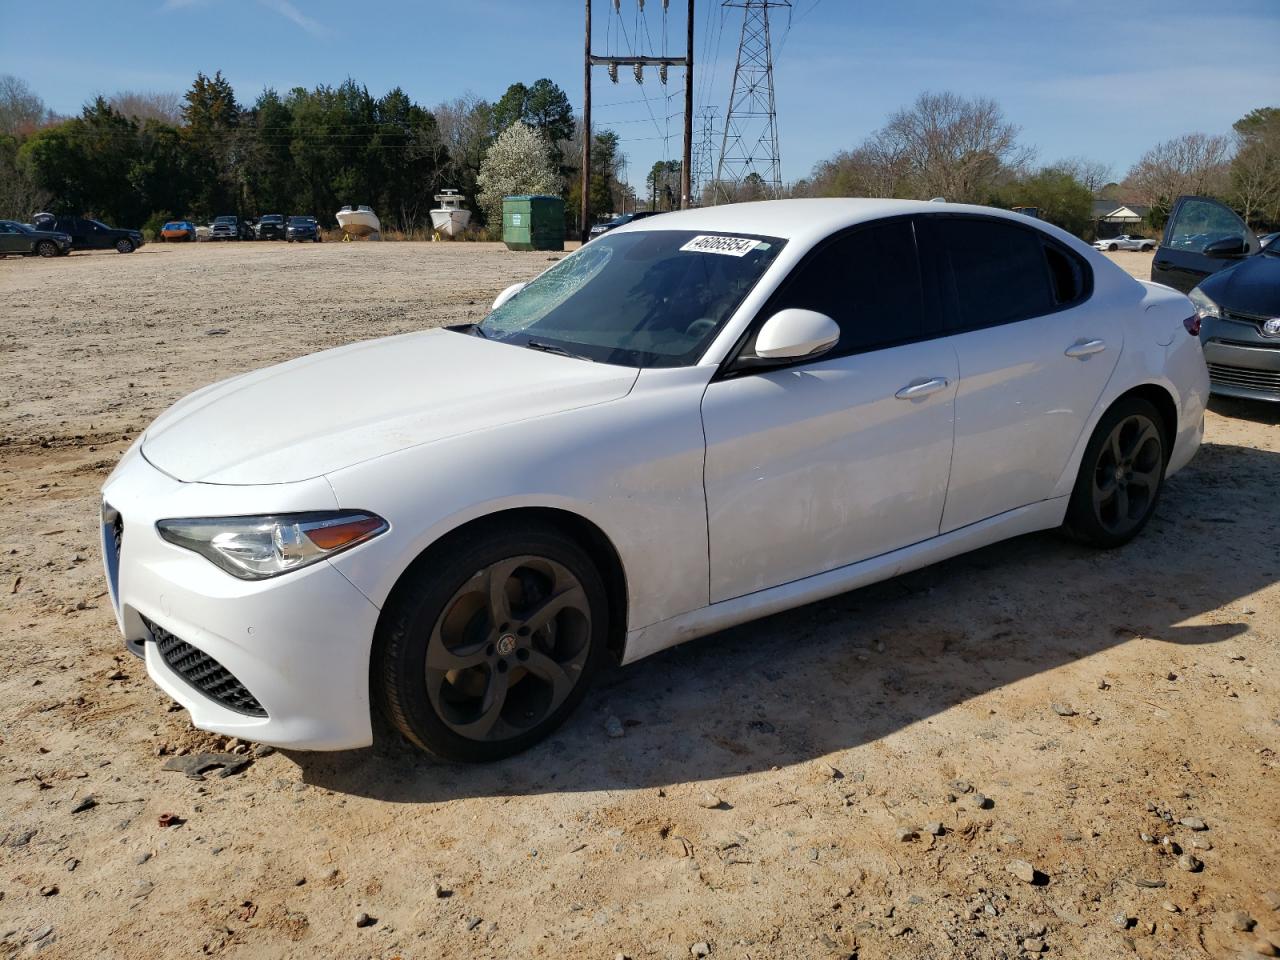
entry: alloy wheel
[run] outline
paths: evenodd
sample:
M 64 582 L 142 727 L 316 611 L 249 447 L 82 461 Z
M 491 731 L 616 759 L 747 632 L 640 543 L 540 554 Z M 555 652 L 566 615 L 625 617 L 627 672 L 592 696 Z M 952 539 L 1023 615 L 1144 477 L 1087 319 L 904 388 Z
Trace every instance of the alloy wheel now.
M 478 571 L 455 592 L 437 619 L 428 641 L 425 665 L 427 695 L 436 714 L 450 730 L 470 740 L 499 741 L 519 736 L 555 712 L 573 692 L 586 666 L 591 647 L 591 607 L 581 582 L 563 565 L 549 558 L 525 555 L 501 560 Z
M 1154 504 L 1161 478 L 1163 463 L 1163 445 L 1160 430 L 1151 419 L 1141 414 L 1133 414 L 1117 422 L 1101 449 L 1093 472 L 1092 497 L 1095 518 L 1108 533 L 1118 536 L 1126 535 L 1142 523 Z

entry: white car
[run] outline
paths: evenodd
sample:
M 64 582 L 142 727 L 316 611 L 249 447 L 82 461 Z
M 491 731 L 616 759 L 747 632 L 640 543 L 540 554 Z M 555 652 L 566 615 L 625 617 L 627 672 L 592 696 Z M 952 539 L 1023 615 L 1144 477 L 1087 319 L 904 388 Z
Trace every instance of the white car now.
M 629 662 L 689 639 L 884 579 L 1019 534 L 1065 525 L 1076 537 L 1105 548 L 1127 543 L 1150 519 L 1164 481 L 1198 450 L 1209 383 L 1190 300 L 1171 289 L 1138 281 L 1066 232 L 991 208 L 893 200 L 787 200 L 675 212 L 612 230 L 499 298 L 482 322 L 349 345 L 213 384 L 184 399 L 150 425 L 104 485 L 102 536 L 109 590 L 127 645 L 144 655 L 150 676 L 205 729 L 270 744 L 319 750 L 369 745 L 375 706 L 414 743 L 451 759 L 493 759 L 533 744 L 566 718 L 606 656 Z
M 1093 245 L 1095 249 L 1107 251 L 1128 250 L 1146 252 L 1154 250 L 1157 242 L 1146 238 L 1121 235 L 1107 239 L 1098 239 Z

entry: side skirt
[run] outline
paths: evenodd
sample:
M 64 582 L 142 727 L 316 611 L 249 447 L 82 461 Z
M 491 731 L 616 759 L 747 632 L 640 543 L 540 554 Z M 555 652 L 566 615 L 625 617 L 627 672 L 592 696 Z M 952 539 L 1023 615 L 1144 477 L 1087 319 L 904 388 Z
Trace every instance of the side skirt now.
M 903 548 L 813 576 L 710 605 L 631 631 L 627 634 L 622 664 L 630 663 L 661 650 L 733 626 L 827 598 L 894 577 L 997 542 L 1031 532 L 1058 527 L 1063 521 L 1069 497 L 1060 497 L 1031 504 Z

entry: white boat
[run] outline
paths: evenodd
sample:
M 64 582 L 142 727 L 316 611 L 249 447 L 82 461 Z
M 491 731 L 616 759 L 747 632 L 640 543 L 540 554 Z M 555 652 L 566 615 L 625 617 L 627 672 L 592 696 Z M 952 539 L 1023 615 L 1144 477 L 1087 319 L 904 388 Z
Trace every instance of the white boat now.
M 347 240 L 353 237 L 369 237 L 376 240 L 381 239 L 380 234 L 381 227 L 378 217 L 369 206 L 362 205 L 355 207 L 348 205 L 343 207 L 335 216 L 344 234 L 343 240 Z
M 439 203 L 439 207 L 431 210 L 430 215 L 434 232 L 450 239 L 455 239 L 463 235 L 469 223 L 471 212 L 462 207 L 462 198 L 456 189 L 445 189 L 441 194 L 435 195 L 434 199 Z

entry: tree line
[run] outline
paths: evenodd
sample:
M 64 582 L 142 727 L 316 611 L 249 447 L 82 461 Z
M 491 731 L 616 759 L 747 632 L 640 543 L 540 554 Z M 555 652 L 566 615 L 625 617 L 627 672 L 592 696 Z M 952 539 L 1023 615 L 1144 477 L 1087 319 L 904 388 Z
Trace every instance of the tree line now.
M 1036 207 L 1041 217 L 1079 236 L 1091 234 L 1093 200 L 1098 199 L 1149 206 L 1148 221 L 1153 228 L 1161 228 L 1175 199 L 1182 194 L 1210 195 L 1226 201 L 1259 230 L 1280 227 L 1280 107 L 1257 108 L 1235 123 L 1232 136 L 1190 133 L 1156 145 L 1142 155 L 1122 180 L 1116 181 L 1109 166 L 1080 156 L 1037 165 L 1033 150 L 1019 141 L 1020 128 L 1007 119 L 997 101 L 945 93 L 923 93 L 914 103 L 893 113 L 884 126 L 860 144 L 817 164 L 809 177 L 791 186 L 789 193 L 796 196 L 860 196 L 929 199 L 938 195 L 952 201 L 1006 207 Z
M 58 117 L 19 79 L 0 75 L 0 217 L 27 219 L 38 209 L 90 215 L 128 225 L 151 225 L 174 215 L 204 220 L 223 213 L 305 213 L 329 221 L 343 204 L 370 204 L 388 229 L 410 234 L 425 229 L 434 194 L 444 187 L 460 189 L 481 228 L 500 224 L 500 196 L 527 191 L 562 195 L 569 229 L 579 220 L 582 127 L 565 92 L 548 79 L 512 84 L 495 103 L 469 95 L 425 108 L 398 87 L 377 98 L 352 78 L 335 86 L 264 91 L 250 104 L 242 104 L 222 73 L 200 74 L 183 95 L 127 91 L 88 102 L 77 117 Z M 935 198 L 1005 207 L 1036 207 L 1041 217 L 1083 237 L 1092 235 L 1094 199 L 1149 206 L 1148 224 L 1158 230 L 1177 196 L 1192 192 L 1223 198 L 1259 230 L 1280 227 L 1280 107 L 1261 107 L 1236 121 L 1231 135 L 1192 133 L 1155 145 L 1118 181 L 1107 165 L 1078 156 L 1042 164 L 995 100 L 944 93 L 923 93 L 855 147 L 837 152 L 783 192 L 786 196 Z M 679 202 L 681 163 L 656 161 L 646 176 L 645 196 L 637 199 L 623 179 L 626 160 L 617 134 L 606 129 L 593 134 L 591 218 L 642 205 L 655 210 L 675 209 Z M 702 184 L 702 201 L 765 199 L 765 182 L 753 174 L 739 184 Z
M 494 104 L 470 95 L 425 108 L 398 87 L 377 98 L 355 80 L 280 93 L 267 88 L 250 104 L 241 103 L 222 73 L 200 74 L 182 96 L 127 91 L 88 102 L 77 117 L 53 117 L 36 94 L 15 77 L 0 77 L 0 217 L 27 220 L 36 210 L 88 215 L 125 225 L 153 227 L 172 216 L 204 221 L 221 214 L 295 213 L 314 215 L 327 224 L 342 204 L 367 204 L 375 208 L 387 229 L 409 233 L 427 228 L 434 195 L 444 188 L 460 189 L 481 227 L 497 215 L 491 188 L 500 182 L 513 191 L 553 192 L 565 197 L 567 222 L 576 222 L 581 201 L 577 180 L 582 131 L 565 92 L 549 80 L 512 84 Z M 628 194 L 619 176 L 625 161 L 616 135 L 605 129 L 594 136 L 592 216 L 617 210 Z M 533 164 L 540 176 L 505 178 L 490 170 L 491 191 L 483 197 L 485 165 L 496 143 L 508 133 L 521 140 L 513 161 L 510 150 L 495 155 L 490 165 Z

